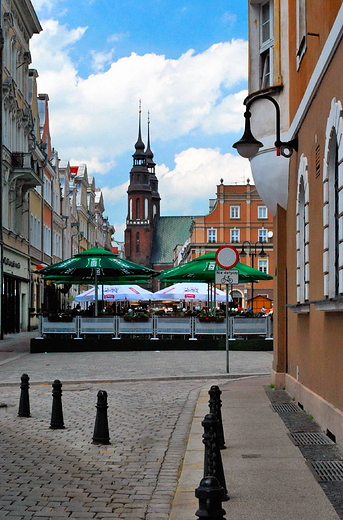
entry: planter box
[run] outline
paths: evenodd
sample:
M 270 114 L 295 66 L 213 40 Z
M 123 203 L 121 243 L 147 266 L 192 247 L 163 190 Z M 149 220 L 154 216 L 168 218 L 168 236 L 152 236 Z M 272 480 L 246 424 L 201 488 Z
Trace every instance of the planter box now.
M 149 317 L 147 316 L 148 317 L 142 316 L 144 317 L 124 317 L 124 321 L 127 322 L 147 322 L 149 321 Z
M 50 316 L 52 317 L 48 317 L 48 321 L 51 322 L 72 322 L 73 320 L 73 316 Z
M 224 317 L 200 317 L 198 318 L 199 322 L 206 323 L 223 323 L 224 321 Z

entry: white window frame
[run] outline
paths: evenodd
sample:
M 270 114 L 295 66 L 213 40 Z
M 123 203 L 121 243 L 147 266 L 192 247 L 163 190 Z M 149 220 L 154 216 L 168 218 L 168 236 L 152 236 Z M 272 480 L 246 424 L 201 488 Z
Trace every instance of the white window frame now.
M 296 281 L 297 287 L 297 303 L 306 303 L 309 299 L 309 277 L 310 273 L 309 266 L 309 192 L 308 169 L 308 165 L 307 158 L 302 154 L 300 158 L 298 173 L 298 189 L 296 207 L 296 241 L 297 263 Z
M 54 229 L 53 234 L 53 249 L 52 254 L 58 257 L 61 257 L 61 235 L 57 232 Z
M 268 259 L 264 258 L 263 259 L 259 258 L 258 259 L 258 270 L 264 273 L 268 274 Z
M 273 83 L 273 54 L 274 40 L 273 21 L 274 19 L 273 2 L 272 0 L 268 0 L 261 3 L 259 7 L 259 27 L 260 49 L 260 89 L 262 89 L 272 85 Z M 263 11 L 266 5 L 270 6 L 269 7 L 269 16 L 268 20 L 269 28 L 269 37 L 263 40 L 263 28 L 265 24 L 263 22 Z
M 46 175 L 44 175 L 44 200 L 51 206 L 51 195 L 52 182 L 50 178 Z
M 240 219 L 240 206 L 238 205 L 231 205 L 230 208 L 230 218 L 233 219 Z
M 264 220 L 268 219 L 268 210 L 266 206 L 258 206 L 258 219 Z
M 51 228 L 44 224 L 43 231 L 43 250 L 46 255 L 51 256 Z
M 32 213 L 30 215 L 30 242 L 32 246 L 38 249 L 41 249 L 41 223 L 40 219 L 36 218 L 38 217 Z
M 267 236 L 268 230 L 265 228 L 260 228 L 258 231 L 258 242 L 264 243 L 268 242 L 268 234 Z
M 240 241 L 240 229 L 234 228 L 235 229 L 230 229 L 230 242 L 233 243 L 239 243 Z
M 323 220 L 324 232 L 323 255 L 324 296 L 328 298 L 333 298 L 343 294 L 343 214 L 336 210 L 343 207 L 343 147 L 337 144 L 342 143 L 343 133 L 342 103 L 334 98 L 332 101 L 330 113 L 327 121 L 323 173 Z
M 301 62 L 304 55 L 306 51 L 307 46 L 307 42 L 306 35 L 307 37 L 306 20 L 306 0 L 296 0 L 296 44 L 297 68 L 299 68 Z
M 217 229 L 216 229 L 212 227 L 207 230 L 207 239 L 208 243 L 216 243 L 217 241 Z

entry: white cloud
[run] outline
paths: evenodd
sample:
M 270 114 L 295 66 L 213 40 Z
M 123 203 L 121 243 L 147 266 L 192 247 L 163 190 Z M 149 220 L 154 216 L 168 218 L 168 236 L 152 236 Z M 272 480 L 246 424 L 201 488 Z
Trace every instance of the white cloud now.
M 127 197 L 126 193 L 128 188 L 128 182 L 126 182 L 118 186 L 112 187 L 113 188 L 106 186 L 102 188 L 101 188 L 103 195 L 105 201 L 110 204 L 114 204 L 119 201 L 122 200 Z
M 130 36 L 129 32 L 124 32 L 120 33 L 114 33 L 107 38 L 107 41 L 110 42 L 118 42 Z
M 63 8 L 59 5 L 65 3 L 66 4 L 67 0 L 31 0 L 35 10 L 38 13 L 44 13 L 49 14 L 54 13 L 55 15 L 62 16 L 68 13 L 67 8 L 67 7 Z
M 105 52 L 107 51 L 101 52 L 91 51 L 92 59 L 92 69 L 96 72 L 102 72 L 109 63 L 111 63 L 113 55 L 115 49 L 110 49 L 112 50 Z
M 159 182 L 159 191 L 163 204 L 163 214 L 170 214 L 191 215 L 202 202 L 201 214 L 206 214 L 208 210 L 208 200 L 215 197 L 216 186 L 220 183 L 221 178 L 225 184 L 241 184 L 246 182 L 251 176 L 250 164 L 247 160 L 229 153 L 221 154 L 219 150 L 202 148 L 200 149 L 190 148 L 175 156 L 175 170 L 170 170 L 164 165 L 156 167 L 156 172 Z
M 50 122 L 53 144 L 63 158 L 75 157 L 77 161 L 93 164 L 96 170 L 89 173 L 105 172 L 111 166 L 115 156 L 132 149 L 133 138 L 136 134 L 138 99 L 143 99 L 143 112 L 151 111 L 154 139 L 169 140 L 185 137 L 190 133 L 200 131 L 209 135 L 238 131 L 242 126 L 243 118 L 237 116 L 242 112 L 242 100 L 246 92 L 234 95 L 234 89 L 247 79 L 247 43 L 241 39 L 213 45 L 203 53 L 196 54 L 191 49 L 177 59 L 168 59 L 163 55 L 147 54 L 140 56 L 134 53 L 112 63 L 107 72 L 99 72 L 103 63 L 111 59 L 110 54 L 92 53 L 97 62 L 98 71 L 85 79 L 81 79 L 70 57 L 70 49 L 80 42 L 87 28 L 82 26 L 71 30 L 55 21 L 48 20 L 42 23 L 44 29 L 42 33 L 33 37 L 31 47 L 33 65 L 39 71 L 38 90 L 50 94 Z M 81 155 L 75 154 L 78 149 Z
M 225 24 L 232 26 L 236 23 L 237 19 L 237 15 L 235 14 L 233 14 L 227 11 L 227 12 L 224 13 L 222 17 L 222 22 Z

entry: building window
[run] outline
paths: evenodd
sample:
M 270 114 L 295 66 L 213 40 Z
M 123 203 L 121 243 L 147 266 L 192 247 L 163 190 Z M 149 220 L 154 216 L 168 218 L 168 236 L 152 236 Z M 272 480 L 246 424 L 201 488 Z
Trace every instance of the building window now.
M 60 257 L 62 256 L 61 251 L 61 235 L 55 231 L 53 231 L 53 255 Z
M 147 219 L 149 218 L 149 202 L 147 198 L 145 198 L 145 203 L 144 214 L 144 218 Z
M 44 176 L 44 198 L 46 202 L 50 205 L 51 205 L 51 179 L 45 175 Z
M 240 230 L 238 229 L 231 229 L 230 232 L 230 239 L 231 243 L 239 243 L 240 241 Z
M 297 260 L 297 274 L 296 278 L 297 288 L 297 303 L 303 303 L 309 299 L 309 207 L 309 195 L 308 172 L 307 160 L 302 153 L 300 160 L 298 174 L 298 189 L 297 202 L 296 225 L 296 238 Z
M 271 0 L 260 4 L 260 88 L 262 89 L 272 85 L 273 67 L 273 47 L 274 43 L 273 36 L 273 4 Z
M 136 253 L 139 253 L 140 251 L 140 233 L 138 232 L 136 232 Z
M 133 202 L 131 198 L 129 201 L 129 219 L 132 220 L 133 218 L 133 213 L 132 208 Z
M 258 258 L 258 270 L 264 273 L 268 274 L 268 259 L 262 259 Z
M 44 224 L 43 235 L 43 249 L 44 253 L 50 256 L 51 256 L 51 228 L 50 228 Z
M 230 206 L 230 218 L 233 219 L 239 219 L 240 217 L 240 206 Z
M 324 236 L 323 251 L 324 295 L 330 298 L 343 294 L 343 250 L 341 246 L 343 241 L 343 216 L 341 210 L 343 203 L 343 177 L 340 173 L 342 166 L 343 155 L 342 147 L 337 144 L 342 142 L 343 137 L 342 132 L 343 125 L 342 110 L 342 104 L 334 98 L 332 101 L 330 114 L 327 122 L 323 174 L 323 214 Z
M 267 219 L 268 217 L 268 211 L 266 206 L 258 206 L 258 219 Z
M 215 243 L 217 240 L 217 230 L 213 228 L 209 229 L 208 230 L 208 242 L 211 243 Z
M 33 214 L 31 212 L 30 219 L 30 242 L 32 246 L 38 248 L 36 249 L 41 249 L 41 223 L 39 219 Z
M 258 241 L 261 242 L 267 242 L 267 229 L 263 228 L 262 228 L 258 230 Z
M 296 52 L 297 60 L 298 68 L 305 53 L 306 49 L 306 0 L 296 0 L 296 43 L 297 47 Z
M 136 218 L 137 220 L 141 218 L 140 215 L 140 199 L 138 199 L 140 198 L 136 199 Z

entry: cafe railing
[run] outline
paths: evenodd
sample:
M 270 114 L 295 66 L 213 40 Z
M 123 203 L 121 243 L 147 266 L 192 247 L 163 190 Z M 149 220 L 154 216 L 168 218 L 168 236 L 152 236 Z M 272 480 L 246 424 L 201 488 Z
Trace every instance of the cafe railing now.
M 182 336 L 191 340 L 196 339 L 200 336 L 226 336 L 226 321 L 201 321 L 195 317 L 184 318 L 160 317 L 155 315 L 145 321 L 128 321 L 122 317 L 116 316 L 105 316 L 97 317 L 79 316 L 73 317 L 71 321 L 51 321 L 46 317 L 40 316 L 39 325 L 39 338 L 43 339 L 47 337 L 58 335 L 64 335 L 78 339 L 96 335 L 110 337 L 114 339 L 130 336 L 146 336 L 153 340 L 161 337 Z M 271 317 L 248 318 L 236 317 L 229 317 L 229 338 L 255 336 L 272 337 L 272 322 Z

